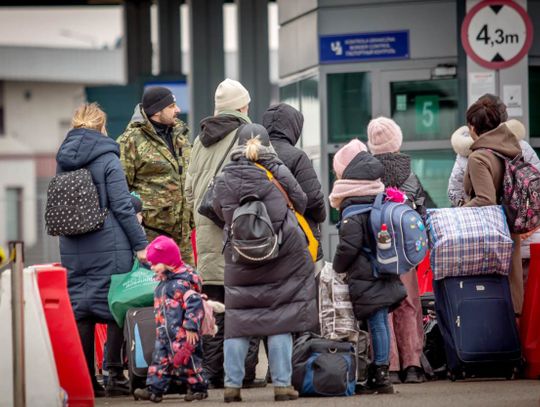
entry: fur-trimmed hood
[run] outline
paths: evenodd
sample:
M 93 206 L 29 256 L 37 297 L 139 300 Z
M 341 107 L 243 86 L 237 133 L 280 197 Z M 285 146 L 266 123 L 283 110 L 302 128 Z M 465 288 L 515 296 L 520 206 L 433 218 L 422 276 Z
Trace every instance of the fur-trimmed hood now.
M 456 154 L 464 157 L 468 157 L 471 152 L 470 148 L 473 142 L 474 141 L 470 135 L 469 130 L 467 126 L 462 126 L 455 131 L 451 136 L 451 144 Z
M 455 131 L 451 136 L 451 144 L 456 154 L 467 158 L 471 152 L 470 148 L 474 141 L 471 137 L 467 126 L 462 126 Z M 526 131 L 524 125 L 519 121 L 515 119 L 511 119 L 506 122 L 502 123 L 499 127 L 505 126 L 516 138 L 519 141 L 524 140 Z

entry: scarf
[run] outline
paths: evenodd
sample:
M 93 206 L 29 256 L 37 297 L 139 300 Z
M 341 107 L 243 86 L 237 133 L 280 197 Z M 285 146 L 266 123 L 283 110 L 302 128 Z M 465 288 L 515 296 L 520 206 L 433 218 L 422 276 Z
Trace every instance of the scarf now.
M 384 185 L 379 179 L 375 180 L 361 180 L 341 179 L 343 180 L 338 180 L 334 183 L 332 191 L 329 197 L 331 208 L 339 209 L 343 200 L 348 197 L 365 196 L 377 195 L 379 193 L 384 192 Z

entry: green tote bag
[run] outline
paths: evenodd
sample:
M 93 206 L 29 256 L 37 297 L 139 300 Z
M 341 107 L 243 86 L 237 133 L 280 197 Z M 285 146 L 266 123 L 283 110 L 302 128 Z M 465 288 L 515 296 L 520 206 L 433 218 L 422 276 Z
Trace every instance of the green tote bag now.
M 155 273 L 141 265 L 137 258 L 135 259 L 131 272 L 123 274 L 116 274 L 111 276 L 111 282 L 108 297 L 109 308 L 114 318 L 120 327 L 123 327 L 126 313 L 129 308 L 135 308 L 152 306 L 154 301 L 154 290 L 158 284 L 158 281 L 154 280 Z

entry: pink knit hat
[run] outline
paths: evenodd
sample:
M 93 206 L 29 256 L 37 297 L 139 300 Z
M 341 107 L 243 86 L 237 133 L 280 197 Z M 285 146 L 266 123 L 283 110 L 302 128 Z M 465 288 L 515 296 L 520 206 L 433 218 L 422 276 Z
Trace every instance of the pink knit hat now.
M 147 260 L 153 265 L 161 263 L 167 266 L 176 268 L 182 266 L 183 262 L 181 256 L 178 246 L 173 239 L 163 236 L 159 236 L 149 244 L 147 248 Z
M 333 162 L 333 167 L 334 171 L 340 180 L 345 169 L 356 156 L 361 152 L 367 152 L 367 146 L 358 139 L 354 139 L 337 151 L 338 152 L 334 155 Z
M 370 121 L 367 128 L 368 144 L 369 149 L 372 154 L 375 155 L 387 153 L 398 153 L 401 147 L 403 138 L 401 129 L 396 122 L 391 119 L 384 117 L 378 117 Z

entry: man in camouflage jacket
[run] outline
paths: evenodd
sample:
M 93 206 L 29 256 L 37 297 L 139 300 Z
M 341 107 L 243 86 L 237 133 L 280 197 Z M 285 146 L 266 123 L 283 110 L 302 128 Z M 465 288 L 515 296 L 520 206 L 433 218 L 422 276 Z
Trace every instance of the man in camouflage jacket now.
M 176 104 L 174 96 L 166 87 L 153 87 L 145 91 L 141 103 L 136 106 L 133 116 L 125 131 L 117 140 L 120 145 L 121 160 L 126 176 L 129 189 L 138 193 L 143 203 L 143 224 L 149 242 L 159 235 L 165 235 L 174 239 L 180 247 L 183 260 L 190 264 L 194 265 L 193 252 L 190 239 L 193 222 L 192 208 L 186 201 L 184 193 L 185 178 L 191 151 L 188 135 L 189 130 L 185 124 L 175 117 L 180 111 Z

